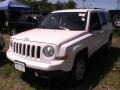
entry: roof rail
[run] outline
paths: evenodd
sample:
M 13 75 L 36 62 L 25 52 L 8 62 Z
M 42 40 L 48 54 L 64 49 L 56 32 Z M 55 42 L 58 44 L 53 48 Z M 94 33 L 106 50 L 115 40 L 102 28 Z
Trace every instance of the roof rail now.
M 103 8 L 81 8 L 83 7 L 77 9 L 97 9 L 106 10 Z
M 104 8 L 92 8 L 95 9 L 99 9 L 106 10 Z

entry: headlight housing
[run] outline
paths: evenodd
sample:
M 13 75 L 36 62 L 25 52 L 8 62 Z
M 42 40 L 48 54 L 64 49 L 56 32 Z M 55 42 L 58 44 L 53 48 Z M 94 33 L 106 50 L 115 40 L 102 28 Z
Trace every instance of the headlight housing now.
M 53 47 L 49 45 L 49 46 L 44 47 L 42 51 L 45 56 L 49 58 L 53 56 L 55 51 Z

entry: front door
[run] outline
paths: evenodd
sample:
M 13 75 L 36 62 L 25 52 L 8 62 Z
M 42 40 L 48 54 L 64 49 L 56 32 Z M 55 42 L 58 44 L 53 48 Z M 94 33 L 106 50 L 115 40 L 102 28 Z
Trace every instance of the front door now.
M 89 24 L 90 22 L 89 26 L 89 30 L 91 31 L 89 31 L 91 35 L 89 42 L 90 40 L 89 44 L 92 44 L 90 45 L 89 46 L 89 50 L 90 48 L 89 53 L 91 54 L 97 50 L 97 49 L 101 47 L 102 37 L 102 32 L 103 34 L 102 28 L 97 30 L 98 29 L 94 30 L 92 29 L 95 25 L 96 24 L 101 24 L 99 16 L 99 13 L 97 12 L 91 12 L 90 15 L 90 19 Z

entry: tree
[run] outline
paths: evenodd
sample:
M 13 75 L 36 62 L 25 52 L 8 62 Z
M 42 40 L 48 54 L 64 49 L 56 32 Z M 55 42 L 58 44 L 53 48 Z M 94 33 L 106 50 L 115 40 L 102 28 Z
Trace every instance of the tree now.
M 40 0 L 42 1 L 37 1 L 38 6 L 41 11 L 51 11 L 52 9 L 53 4 L 49 2 L 47 1 L 49 0 Z
M 56 5 L 55 3 L 55 8 L 56 10 L 65 9 L 71 9 L 76 8 L 76 3 L 72 0 L 67 1 L 69 2 L 63 2 L 57 1 Z
M 71 9 L 76 8 L 76 4 L 73 0 L 69 0 L 67 4 L 67 8 Z
M 50 2 L 47 1 L 49 0 L 18 0 L 22 2 L 23 2 L 23 3 L 28 5 L 34 10 L 46 11 L 50 11 L 64 9 L 70 9 L 68 8 L 72 9 L 70 8 L 76 8 L 76 3 L 72 0 L 67 1 L 69 2 L 62 2 L 58 1 L 54 4 Z
M 58 1 L 56 1 L 58 2 L 54 4 L 54 6 L 55 10 L 59 10 L 64 8 L 64 6 L 62 2 Z

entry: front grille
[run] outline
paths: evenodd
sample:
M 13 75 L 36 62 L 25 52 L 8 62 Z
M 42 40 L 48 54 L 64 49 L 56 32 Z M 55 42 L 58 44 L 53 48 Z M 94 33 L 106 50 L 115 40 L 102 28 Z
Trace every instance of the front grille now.
M 27 57 L 36 58 L 40 58 L 40 53 L 41 47 L 39 46 L 34 45 L 26 44 L 15 42 L 13 42 L 13 48 L 12 48 L 14 52 L 15 53 L 19 55 L 22 55 Z

